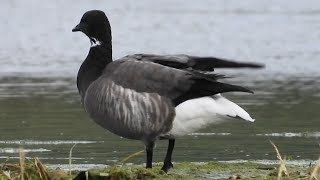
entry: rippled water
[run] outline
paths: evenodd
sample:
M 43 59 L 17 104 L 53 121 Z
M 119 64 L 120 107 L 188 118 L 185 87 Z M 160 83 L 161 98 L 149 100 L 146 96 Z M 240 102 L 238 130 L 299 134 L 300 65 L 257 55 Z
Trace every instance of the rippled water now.
M 87 1 L 81 0 L 76 3 L 59 0 L 49 1 L 32 0 L 28 1 L 13 0 L 0 2 L 0 32 L 1 36 L 0 53 L 0 162 L 6 160 L 8 156 L 15 158 L 20 146 L 24 147 L 28 157 L 38 157 L 49 164 L 68 164 L 69 149 L 76 143 L 73 154 L 74 164 L 112 164 L 132 153 L 144 149 L 141 142 L 127 140 L 106 132 L 91 121 L 81 107 L 75 84 L 75 78 L 78 68 L 88 52 L 89 40 L 81 33 L 71 33 L 71 29 L 78 23 L 83 12 L 90 9 L 103 9 L 107 14 L 112 24 L 113 34 L 114 59 L 132 53 L 142 53 L 210 55 L 232 59 L 260 62 L 266 64 L 266 70 L 217 70 L 217 72 L 235 77 L 225 81 L 246 86 L 255 91 L 255 95 L 235 93 L 225 95 L 244 107 L 257 120 L 253 124 L 237 122 L 214 126 L 196 133 L 178 139 L 174 153 L 174 161 L 200 161 L 220 160 L 227 161 L 240 159 L 245 160 L 273 160 L 277 158 L 269 140 L 275 142 L 281 152 L 291 159 L 308 161 L 317 159 L 320 154 L 319 146 L 320 132 L 320 88 L 319 84 L 320 70 L 320 1 L 311 0 L 307 3 L 296 0 L 277 1 L 273 0 L 245 0 L 241 1 L 233 0 L 220 1 L 216 0 L 187 1 L 181 0 L 143 1 Z M 155 161 L 163 161 L 167 142 L 159 142 L 155 154 Z M 134 163 L 144 163 L 144 156 L 130 161 Z

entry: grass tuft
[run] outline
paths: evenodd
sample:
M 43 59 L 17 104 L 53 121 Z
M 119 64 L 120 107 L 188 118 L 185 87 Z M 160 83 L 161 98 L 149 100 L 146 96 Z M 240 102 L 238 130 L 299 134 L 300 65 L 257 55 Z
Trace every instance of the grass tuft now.
M 24 180 L 25 166 L 25 153 L 21 147 L 19 151 L 19 155 L 20 159 L 19 157 L 20 163 L 20 180 Z
M 71 172 L 72 166 L 71 168 L 72 164 L 72 153 L 73 149 L 77 144 L 78 143 L 74 144 L 71 148 L 69 152 L 69 176 L 71 176 Z
M 132 154 L 131 154 L 120 161 L 119 163 L 123 164 L 124 163 L 131 159 L 136 157 L 140 155 L 145 151 L 143 150 L 136 152 Z
M 319 160 L 318 160 L 316 165 L 311 174 L 309 180 L 314 180 L 312 179 L 318 180 L 317 176 L 318 178 L 320 171 L 319 173 L 320 165 L 320 157 Z
M 35 158 L 35 165 L 41 179 L 44 180 L 49 180 L 49 177 L 45 167 L 44 166 L 38 158 Z
M 277 158 L 279 159 L 279 165 L 280 163 L 279 167 L 277 179 L 280 180 L 282 178 L 282 174 L 286 175 L 289 179 L 290 179 L 290 178 L 287 168 L 286 169 L 285 159 L 282 158 L 277 147 L 276 146 L 271 140 L 270 142 L 273 146 L 277 154 Z

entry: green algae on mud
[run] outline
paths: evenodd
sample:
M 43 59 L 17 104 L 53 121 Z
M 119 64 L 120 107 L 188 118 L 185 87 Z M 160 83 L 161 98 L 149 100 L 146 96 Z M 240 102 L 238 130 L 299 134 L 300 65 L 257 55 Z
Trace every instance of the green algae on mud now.
M 230 163 L 218 162 L 196 163 L 184 162 L 182 163 L 175 163 L 174 168 L 170 170 L 168 174 L 165 174 L 161 169 L 161 164 L 155 164 L 153 169 L 146 169 L 140 165 L 129 165 L 125 164 L 121 166 L 111 166 L 107 168 L 95 169 L 80 172 L 78 171 L 73 171 L 71 178 L 68 173 L 61 170 L 51 170 L 46 168 L 46 173 L 47 179 L 86 179 L 87 176 L 89 180 L 98 180 L 103 179 L 120 180 L 143 179 L 172 180 L 181 179 L 195 180 L 218 179 L 235 179 L 239 178 L 244 179 L 277 179 L 278 173 L 278 165 L 267 165 L 249 162 L 241 163 Z M 305 166 L 287 165 L 291 180 L 292 179 L 305 179 L 309 177 L 314 167 Z M 11 174 L 12 179 L 19 179 L 19 165 L 9 165 L 2 164 L 0 167 L 0 180 L 9 179 L 3 172 L 10 172 Z M 25 179 L 46 179 L 38 174 L 40 173 L 35 166 L 31 164 L 30 165 L 26 164 Z M 284 175 L 283 179 L 287 179 Z

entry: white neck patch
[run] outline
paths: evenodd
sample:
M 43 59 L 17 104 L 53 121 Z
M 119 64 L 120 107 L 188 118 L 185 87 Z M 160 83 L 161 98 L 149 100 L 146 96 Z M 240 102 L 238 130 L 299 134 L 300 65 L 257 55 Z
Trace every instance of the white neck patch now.
M 91 47 L 93 47 L 98 46 L 102 44 L 101 41 L 98 40 L 94 38 L 93 37 L 94 41 L 91 40 L 90 43 L 91 41 Z

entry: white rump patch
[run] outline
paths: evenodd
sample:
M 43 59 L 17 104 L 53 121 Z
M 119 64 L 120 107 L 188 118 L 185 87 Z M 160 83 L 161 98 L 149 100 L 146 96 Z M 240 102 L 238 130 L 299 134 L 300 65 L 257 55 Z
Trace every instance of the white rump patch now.
M 219 94 L 212 97 L 205 97 L 189 100 L 182 103 L 175 108 L 176 112 L 176 116 L 173 122 L 173 126 L 172 130 L 167 134 L 170 136 L 181 136 L 189 134 L 206 127 L 212 124 L 217 124 L 234 119 L 246 120 L 247 121 L 254 122 L 254 121 L 247 112 L 240 107 L 234 103 L 225 98 Z M 229 118 L 233 116 L 235 118 Z

